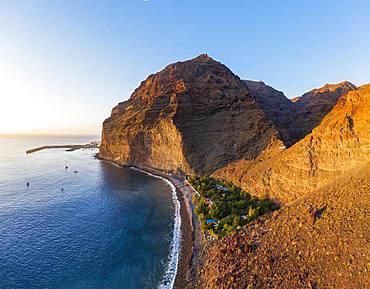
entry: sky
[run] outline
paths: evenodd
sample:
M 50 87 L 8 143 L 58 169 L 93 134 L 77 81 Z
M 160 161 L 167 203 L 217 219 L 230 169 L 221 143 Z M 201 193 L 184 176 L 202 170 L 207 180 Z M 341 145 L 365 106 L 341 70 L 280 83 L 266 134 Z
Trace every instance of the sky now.
M 253 0 L 129 0 L 111 1 L 55 0 L 51 1 L 25 0 L 0 0 L 0 134 L 34 133 L 51 134 L 100 134 L 103 121 L 118 102 L 128 99 L 135 88 L 150 74 L 157 72 L 170 63 L 195 57 L 203 52 L 226 65 L 243 79 L 261 80 L 279 90 L 283 91 L 287 97 L 291 98 L 327 83 L 336 83 L 347 79 L 357 85 L 370 83 L 370 1 L 322 0 L 299 1 Z

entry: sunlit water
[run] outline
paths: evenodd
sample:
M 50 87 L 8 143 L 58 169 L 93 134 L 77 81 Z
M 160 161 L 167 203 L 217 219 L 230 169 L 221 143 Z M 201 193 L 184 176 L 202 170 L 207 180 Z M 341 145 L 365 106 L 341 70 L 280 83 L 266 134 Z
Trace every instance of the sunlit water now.
M 0 138 L 0 288 L 157 288 L 161 281 L 167 268 L 174 223 L 174 208 L 170 187 L 163 181 L 130 169 L 120 168 L 94 158 L 96 150 L 66 152 L 62 149 L 41 151 L 30 155 L 25 155 L 25 149 L 47 144 L 82 143 L 95 139 L 87 138 Z

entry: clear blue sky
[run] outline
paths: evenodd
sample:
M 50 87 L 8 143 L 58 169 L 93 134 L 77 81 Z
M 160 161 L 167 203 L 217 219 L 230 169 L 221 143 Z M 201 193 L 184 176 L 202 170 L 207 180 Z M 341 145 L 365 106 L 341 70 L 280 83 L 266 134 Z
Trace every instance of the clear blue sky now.
M 333 83 L 348 80 L 358 85 L 370 82 L 370 1 L 319 1 L 205 0 L 179 0 L 81 1 L 77 0 L 49 1 L 32 1 L 0 0 L 0 133 L 27 132 L 100 133 L 101 123 L 116 103 L 127 99 L 143 79 L 172 62 L 192 58 L 201 53 L 206 53 L 225 64 L 239 76 L 246 79 L 262 80 L 285 93 L 290 98 L 327 83 Z

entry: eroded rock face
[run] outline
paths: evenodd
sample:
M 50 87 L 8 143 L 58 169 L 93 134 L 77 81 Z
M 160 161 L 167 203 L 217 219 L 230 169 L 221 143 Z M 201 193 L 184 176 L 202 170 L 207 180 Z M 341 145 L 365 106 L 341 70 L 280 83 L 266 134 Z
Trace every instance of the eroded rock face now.
M 222 167 L 235 160 L 244 159 L 250 160 L 255 158 L 267 147 L 278 141 L 278 133 L 273 124 L 258 105 L 245 84 L 225 66 L 206 55 L 202 55 L 194 59 L 170 65 L 158 73 L 150 76 L 135 90 L 128 101 L 121 103 L 112 110 L 111 117 L 104 121 L 99 157 L 123 164 L 144 167 L 152 167 L 163 170 L 180 170 L 189 174 L 208 174 Z
M 255 161 L 247 165 L 245 160 L 237 161 L 215 172 L 216 176 L 235 182 L 256 195 L 267 195 L 284 203 L 290 202 L 323 185 L 353 168 L 370 161 L 370 84 L 349 92 L 340 98 L 333 109 L 311 133 L 288 149 L 282 150 L 280 154 L 275 154 L 261 161 Z

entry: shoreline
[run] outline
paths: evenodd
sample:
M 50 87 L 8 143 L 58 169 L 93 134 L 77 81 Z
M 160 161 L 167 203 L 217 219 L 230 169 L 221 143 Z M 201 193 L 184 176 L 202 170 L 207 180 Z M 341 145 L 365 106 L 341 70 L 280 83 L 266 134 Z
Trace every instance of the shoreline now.
M 170 289 L 175 288 L 175 283 L 178 275 L 179 263 L 181 256 L 181 248 L 183 237 L 182 238 L 183 229 L 182 231 L 183 225 L 182 226 L 183 219 L 181 213 L 181 204 L 179 198 L 177 189 L 173 182 L 166 178 L 162 175 L 139 168 L 133 166 L 129 166 L 128 168 L 148 175 L 156 178 L 160 179 L 165 182 L 169 185 L 172 191 L 172 198 L 175 209 L 174 219 L 174 223 L 172 241 L 170 247 L 170 253 L 168 257 L 168 261 L 167 268 L 163 276 L 158 288 L 163 289 Z
M 199 224 L 198 223 L 197 218 L 193 210 L 193 207 L 191 199 L 191 192 L 187 187 L 185 180 L 179 178 L 159 170 L 151 168 L 140 168 L 133 166 L 127 166 L 127 167 L 141 171 L 145 173 L 159 177 L 164 179 L 171 183 L 176 189 L 177 198 L 180 203 L 181 231 L 181 240 L 177 265 L 177 271 L 175 276 L 174 285 L 172 288 L 181 289 L 193 288 L 198 260 L 201 256 L 197 253 L 201 252 L 200 248 L 203 243 Z
M 182 289 L 193 288 L 197 270 L 197 264 L 200 262 L 203 243 L 203 238 L 198 220 L 194 212 L 194 206 L 191 200 L 191 189 L 187 185 L 185 181 L 159 170 L 151 168 L 144 168 L 120 164 L 112 160 L 96 157 L 99 159 L 120 167 L 126 167 L 161 179 L 174 187 L 176 191 L 177 199 L 179 203 L 181 225 L 180 226 L 180 245 L 178 248 L 177 266 L 175 270 L 174 281 L 169 288 Z M 161 282 L 158 288 L 166 288 Z

